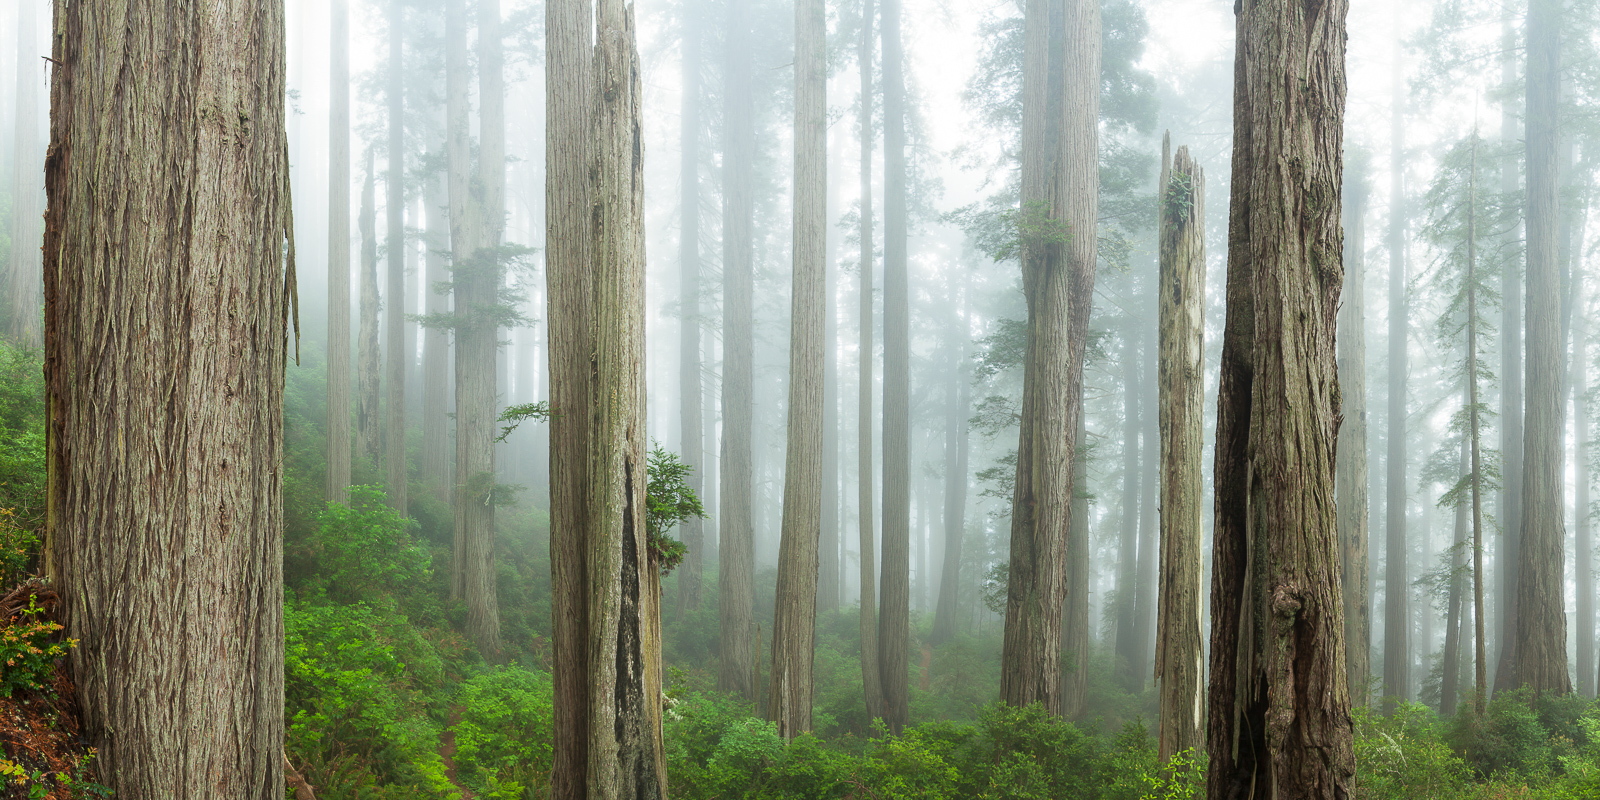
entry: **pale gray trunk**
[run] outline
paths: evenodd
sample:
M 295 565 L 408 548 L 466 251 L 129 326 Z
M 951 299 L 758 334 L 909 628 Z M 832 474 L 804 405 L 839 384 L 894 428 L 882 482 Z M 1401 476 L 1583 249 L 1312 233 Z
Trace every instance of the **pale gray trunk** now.
M 1183 146 L 1169 159 L 1170 138 L 1164 136 L 1161 179 L 1159 185 L 1159 279 L 1157 283 L 1159 338 L 1158 422 L 1160 447 L 1160 608 L 1154 672 L 1160 691 L 1159 759 L 1164 763 L 1178 752 L 1203 749 L 1203 652 L 1201 617 L 1202 544 L 1204 487 L 1202 475 L 1204 392 L 1205 241 L 1204 174 Z
M 937 645 L 949 640 L 957 631 L 959 581 L 965 530 L 965 511 L 968 486 L 968 427 L 971 379 L 968 350 L 970 339 L 970 299 L 968 299 L 957 324 L 952 326 L 951 338 L 956 340 L 946 344 L 954 362 L 954 369 L 946 388 L 945 475 L 943 517 L 944 539 L 939 587 L 931 643 Z M 970 298 L 972 281 L 968 277 L 963 295 Z
M 327 499 L 336 502 L 346 501 L 352 467 L 350 283 L 350 110 L 349 17 L 348 0 L 330 0 L 330 83 L 328 264 L 327 425 L 327 480 L 325 490 Z
M 357 348 L 357 382 L 356 457 L 362 461 L 363 471 L 378 468 L 381 437 L 380 418 L 380 384 L 381 366 L 379 320 L 381 305 L 378 289 L 375 190 L 376 183 L 374 154 L 370 148 L 366 152 L 365 175 L 359 221 L 361 241 L 359 325 Z
M 1368 441 L 1364 288 L 1365 268 L 1364 220 L 1368 194 L 1366 172 L 1368 160 L 1364 152 L 1348 156 L 1344 187 L 1345 231 L 1344 254 L 1345 280 L 1337 325 L 1338 369 L 1343 419 L 1340 429 L 1336 457 L 1336 497 L 1341 559 L 1346 666 L 1353 706 L 1370 705 L 1371 653 L 1369 594 L 1369 514 Z
M 781 537 L 774 616 L 769 711 L 783 737 L 791 738 L 811 730 L 813 645 L 815 626 L 822 473 L 823 331 L 826 312 L 826 9 L 824 0 L 797 0 L 795 23 L 795 175 L 793 271 L 788 422 Z
M 1137 693 L 1144 687 L 1145 671 L 1139 660 L 1140 651 L 1136 621 L 1136 604 L 1138 573 L 1138 504 L 1140 489 L 1139 431 L 1141 427 L 1140 386 L 1143 370 L 1141 365 L 1136 332 L 1141 320 L 1126 320 L 1121 354 L 1124 412 L 1123 418 L 1122 477 L 1119 517 L 1118 577 L 1116 587 L 1116 647 L 1119 683 L 1129 692 Z
M 696 0 L 686 0 L 683 6 L 682 95 L 680 126 L 681 155 L 680 168 L 680 229 L 679 252 L 680 274 L 680 327 L 679 382 L 681 446 L 683 462 L 691 468 L 685 482 L 698 498 L 702 492 L 704 464 L 699 292 L 700 228 L 699 172 L 701 37 Z M 704 544 L 702 521 L 696 516 L 681 522 L 678 532 L 688 551 L 677 571 L 679 612 L 700 607 Z
M 1563 587 L 1565 526 L 1561 468 L 1562 454 L 1562 384 L 1563 358 L 1559 314 L 1549 313 L 1561 303 L 1557 258 L 1557 125 L 1559 89 L 1560 4 L 1554 0 L 1530 0 L 1527 27 L 1528 48 L 1526 161 L 1527 165 L 1527 333 L 1525 429 L 1521 505 L 1523 515 L 1519 546 L 1514 653 L 1511 686 L 1564 695 L 1572 690 L 1568 671 Z
M 440 502 L 449 502 L 452 477 L 449 437 L 450 336 L 447 329 L 431 324 L 423 332 L 423 358 L 422 439 L 419 462 L 421 477 Z M 441 171 L 427 176 L 423 189 L 425 207 L 427 251 L 424 260 L 426 276 L 424 286 L 426 315 L 448 315 L 451 305 L 450 293 L 437 291 L 436 287 L 449 280 L 449 260 L 447 254 L 451 252 L 448 212 L 449 208 L 448 191 L 445 174 Z M 443 155 L 443 141 L 435 144 Z
M 41 312 L 40 189 L 42 181 L 38 137 L 39 87 L 44 78 L 44 64 L 37 46 L 36 14 L 41 0 L 21 0 L 16 4 L 17 44 L 15 114 L 13 147 L 7 325 L 4 332 L 18 347 L 33 348 L 41 345 Z
M 876 548 L 874 528 L 875 498 L 873 451 L 874 321 L 873 277 L 874 257 L 872 177 L 874 144 L 873 105 L 873 37 L 874 0 L 862 0 L 862 32 L 858 47 L 858 64 L 861 83 L 858 119 L 861 128 L 860 167 L 860 284 L 858 403 L 858 512 L 860 594 L 859 609 L 860 647 L 864 694 L 869 718 L 882 717 L 885 713 L 880 668 L 876 605 L 877 585 Z
M 718 688 L 749 701 L 758 700 L 755 680 L 754 551 L 752 476 L 753 360 L 753 238 L 755 138 L 750 70 L 753 59 L 745 3 L 728 3 L 725 62 L 723 186 L 723 313 L 722 438 L 719 462 L 719 610 L 720 648 Z
M 1405 96 L 1400 60 L 1400 44 L 1396 38 L 1393 72 L 1393 107 L 1391 113 L 1391 190 L 1388 246 L 1390 261 L 1389 294 L 1387 439 L 1385 525 L 1386 553 L 1383 696 L 1387 702 L 1409 698 L 1410 650 L 1409 581 L 1406 532 L 1407 490 L 1407 365 L 1409 322 L 1407 291 L 1405 202 L 1403 176 L 1405 166 L 1403 105 Z
M 1499 649 L 1494 678 L 1495 691 L 1515 687 L 1512 677 L 1516 638 L 1519 559 L 1522 519 L 1524 423 L 1523 416 L 1523 343 L 1521 263 L 1517 255 L 1517 229 L 1507 231 L 1506 253 L 1500 266 L 1502 318 L 1498 336 L 1501 355 L 1499 427 L 1503 478 L 1499 501 L 1500 545 L 1495 560 L 1498 582 Z M 1519 110 L 1515 105 L 1516 94 L 1513 88 L 1517 81 L 1516 55 L 1520 49 L 1515 33 L 1515 4 L 1503 5 L 1501 83 L 1507 99 L 1502 105 L 1501 142 L 1508 155 L 1521 136 L 1518 127 Z M 1509 198 L 1519 190 L 1520 165 L 1515 155 L 1509 155 L 1500 168 L 1500 193 Z
M 390 0 L 389 20 L 388 109 L 388 166 L 386 178 L 387 255 L 386 318 L 384 481 L 390 506 L 403 516 L 407 514 L 405 420 L 405 381 L 411 359 L 406 345 L 405 290 L 405 220 L 404 151 L 405 147 L 404 108 L 404 7 L 401 0 Z
M 1589 467 L 1590 417 L 1588 403 L 1587 368 L 1588 346 L 1587 305 L 1584 298 L 1586 276 L 1579 258 L 1572 280 L 1572 295 L 1576 298 L 1572 329 L 1573 343 L 1571 376 L 1574 429 L 1575 433 L 1574 462 L 1577 472 L 1575 487 L 1575 613 L 1576 663 L 1578 690 L 1584 697 L 1596 696 L 1595 619 L 1595 600 L 1593 538 L 1590 516 L 1592 474 Z

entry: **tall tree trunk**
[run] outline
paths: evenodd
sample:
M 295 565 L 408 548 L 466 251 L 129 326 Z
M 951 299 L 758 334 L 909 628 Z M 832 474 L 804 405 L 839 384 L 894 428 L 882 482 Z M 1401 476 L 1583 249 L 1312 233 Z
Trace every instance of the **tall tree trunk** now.
M 446 30 L 446 65 L 449 103 L 447 132 L 456 326 L 456 466 L 455 489 L 456 588 L 467 604 L 467 634 L 486 658 L 494 659 L 499 650 L 499 619 L 494 564 L 494 505 L 498 327 L 499 251 L 504 223 L 505 142 L 502 67 L 498 0 L 480 0 L 478 7 L 478 50 L 480 109 L 480 137 L 477 170 L 472 169 L 467 114 L 467 75 L 464 9 L 454 0 Z
M 1202 729 L 1203 718 L 1201 605 L 1203 506 L 1202 450 L 1203 438 L 1205 248 L 1204 175 L 1184 145 L 1169 159 L 1170 136 L 1164 136 L 1160 190 L 1158 310 L 1159 329 L 1160 523 L 1160 604 L 1155 671 L 1160 690 L 1159 757 L 1164 764 L 1175 753 L 1203 748 Z
M 1157 505 L 1158 485 L 1160 481 L 1158 396 L 1158 356 L 1159 330 L 1155 318 L 1159 313 L 1156 301 L 1146 307 L 1151 316 L 1141 328 L 1142 369 L 1139 391 L 1141 395 L 1141 456 L 1138 578 L 1135 584 L 1134 610 L 1136 655 L 1141 684 L 1155 673 L 1153 669 L 1158 608 L 1159 526 Z M 1157 280 L 1159 264 L 1151 262 L 1151 280 Z M 1150 301 L 1159 300 L 1152 293 Z
M 1368 578 L 1369 554 L 1368 447 L 1364 286 L 1365 270 L 1364 221 L 1368 195 L 1366 154 L 1357 152 L 1345 172 L 1345 233 L 1344 252 L 1345 280 L 1337 325 L 1338 369 L 1343 420 L 1340 427 L 1336 459 L 1336 502 L 1341 558 L 1346 667 L 1352 704 L 1359 707 L 1370 706 L 1371 644 Z
M 350 283 L 350 135 L 349 18 L 348 0 L 330 0 L 330 84 L 328 265 L 327 400 L 327 480 L 325 491 L 328 500 L 338 502 L 347 500 L 352 470 Z
M 829 268 L 825 293 L 826 311 L 823 344 L 824 360 L 822 422 L 822 464 L 818 586 L 818 614 L 832 614 L 838 610 L 840 599 L 840 530 L 838 369 L 837 281 L 831 268 L 837 263 L 833 246 L 833 216 L 831 212 L 825 218 L 829 236 L 829 244 L 825 261 Z M 828 176 L 830 199 L 836 194 L 837 174 L 836 159 L 830 159 Z
M 406 346 L 405 289 L 405 229 L 404 22 L 404 7 L 401 0 L 390 0 L 389 23 L 388 106 L 388 167 L 386 181 L 387 251 L 386 322 L 385 439 L 384 443 L 385 483 L 389 504 L 403 516 L 407 514 L 405 384 L 407 370 L 412 359 Z
M 57 3 L 44 247 L 46 381 L 49 388 L 49 577 L 61 595 L 67 635 L 77 642 L 69 657 L 86 738 L 97 750 L 100 777 L 119 798 L 237 798 L 275 800 L 283 797 L 282 422 L 287 322 L 294 302 L 294 258 L 285 113 L 284 11 L 278 0 L 224 0 L 123 5 Z
M 722 438 L 719 462 L 719 568 L 720 662 L 718 688 L 750 701 L 757 701 L 754 619 L 754 541 L 752 495 L 753 341 L 753 280 L 754 132 L 749 25 L 745 3 L 728 3 L 724 70 L 723 243 L 723 315 Z
M 18 347 L 38 347 L 41 343 L 41 321 L 40 180 L 38 135 L 39 91 L 43 66 L 37 46 L 36 14 L 39 3 L 22 0 L 16 4 L 17 44 L 15 112 L 13 147 L 7 323 L 4 332 Z
M 1099 75 L 1101 71 L 1101 15 L 1098 2 L 1087 0 L 1028 0 L 1022 74 L 1022 213 L 1026 219 L 1066 232 L 1067 237 L 1036 237 L 1022 242 L 1022 292 L 1027 300 L 1027 349 L 1022 382 L 1022 415 L 1016 462 L 1016 495 L 1011 503 L 1011 560 L 1006 593 L 1005 637 L 1000 658 L 1000 699 L 1014 707 L 1040 702 L 1053 714 L 1061 712 L 1059 661 L 1061 654 L 1061 611 L 1066 565 L 1067 518 L 1072 504 L 1072 455 L 1077 447 L 1078 414 L 1082 413 L 1083 355 L 1094 294 L 1094 235 L 1099 199 Z
M 1498 336 L 1501 353 L 1500 438 L 1500 450 L 1503 475 L 1498 514 L 1502 541 L 1497 553 L 1499 648 L 1494 679 L 1496 691 L 1514 687 L 1513 674 L 1517 620 L 1519 558 L 1522 524 L 1524 422 L 1523 417 L 1523 365 L 1522 280 L 1515 255 L 1509 255 L 1500 267 L 1502 320 Z M 1502 33 L 1502 89 L 1508 99 L 1502 105 L 1501 140 L 1507 154 L 1520 137 L 1514 87 L 1518 79 L 1515 56 L 1519 49 L 1514 27 L 1515 5 L 1508 3 L 1503 6 Z M 1500 193 L 1510 198 L 1519 190 L 1519 163 L 1515 155 L 1508 155 L 1500 169 Z M 1514 227 L 1506 234 L 1509 253 L 1517 252 L 1517 234 Z
M 1090 588 L 1088 507 L 1089 501 L 1086 460 L 1086 425 L 1084 416 L 1080 413 L 1077 424 L 1077 444 L 1072 455 L 1073 465 L 1072 503 L 1069 516 L 1063 621 L 1061 679 L 1062 715 L 1070 719 L 1079 719 L 1087 712 L 1087 678 L 1090 642 L 1089 593 Z M 1078 407 L 1082 408 L 1082 387 L 1080 383 Z
M 934 646 L 946 642 L 956 634 L 960 583 L 960 566 L 963 555 L 966 499 L 968 490 L 969 418 L 971 380 L 968 349 L 970 338 L 970 299 L 966 299 L 958 325 L 952 326 L 950 337 L 957 340 L 945 344 L 954 361 L 954 369 L 946 391 L 947 408 L 945 449 L 946 459 L 943 518 L 944 542 L 935 618 L 930 640 Z M 962 297 L 970 298 L 971 282 L 969 276 Z
M 1099 3 L 1091 0 L 1027 0 L 1023 86 L 1022 215 L 1068 236 L 1045 236 L 1023 241 L 1022 273 L 1028 316 L 1023 395 L 1012 519 L 1007 606 L 1002 658 L 1001 700 L 1016 707 L 1040 702 L 1052 713 L 1061 713 L 1059 665 L 1068 519 L 1073 499 L 1072 455 L 1076 448 L 1083 360 L 1095 272 L 1098 193 L 1098 134 L 1101 25 Z
M 1549 312 L 1560 304 L 1556 241 L 1558 208 L 1556 164 L 1560 5 L 1553 0 L 1530 0 L 1527 27 L 1528 46 L 1527 103 L 1527 337 L 1525 433 L 1523 453 L 1522 524 L 1519 550 L 1515 639 L 1512 686 L 1559 694 L 1571 692 L 1567 658 L 1563 587 L 1565 526 L 1561 468 L 1562 426 L 1561 408 L 1563 357 L 1558 315 Z
M 858 391 L 858 513 L 860 589 L 859 615 L 861 661 L 865 699 L 870 719 L 884 716 L 884 697 L 881 681 L 876 606 L 876 548 L 873 520 L 875 515 L 873 450 L 874 322 L 873 278 L 874 258 L 872 175 L 874 145 L 873 104 L 873 54 L 874 0 L 862 0 L 862 30 L 858 48 L 858 64 L 861 83 L 859 118 L 861 133 L 860 162 L 860 337 Z
M 1406 524 L 1408 478 L 1407 461 L 1407 419 L 1409 308 L 1407 296 L 1406 241 L 1406 218 L 1403 174 L 1405 165 L 1403 104 L 1406 97 L 1397 37 L 1393 70 L 1393 105 L 1391 115 L 1391 190 L 1388 246 L 1390 259 L 1387 404 L 1386 517 L 1385 532 L 1386 550 L 1383 696 L 1386 702 L 1409 699 L 1410 633 L 1408 554 Z
M 1120 528 L 1116 598 L 1116 649 L 1120 682 L 1127 691 L 1137 693 L 1143 689 L 1145 673 L 1139 661 L 1139 646 L 1136 619 L 1136 602 L 1138 575 L 1138 504 L 1140 489 L 1139 435 L 1141 427 L 1141 387 L 1143 370 L 1140 360 L 1136 329 L 1141 321 L 1128 319 L 1124 330 L 1121 362 L 1122 370 L 1124 402 Z
M 1475 126 L 1473 137 L 1469 190 L 1467 252 L 1467 326 L 1468 400 L 1469 418 L 1472 542 L 1473 546 L 1475 711 L 1480 717 L 1485 713 L 1488 689 L 1487 676 L 1486 612 L 1484 596 L 1484 550 L 1482 516 L 1482 484 L 1480 408 L 1478 385 L 1478 332 L 1479 318 L 1477 309 L 1476 198 L 1478 132 Z
M 550 552 L 552 575 L 552 616 L 553 750 L 550 797 L 554 800 L 587 800 L 586 779 L 591 737 L 605 734 L 604 726 L 591 727 L 589 697 L 592 686 L 587 584 L 590 558 L 586 533 L 590 526 L 590 489 L 586 469 L 592 435 L 589 409 L 590 359 L 595 347 L 590 322 L 594 292 L 592 242 L 590 238 L 593 188 L 589 180 L 591 138 L 594 121 L 592 77 L 592 4 L 587 0 L 561 0 L 545 4 L 546 58 L 546 245 L 548 345 L 551 407 L 557 411 L 550 419 Z
M 701 36 L 697 2 L 690 0 L 683 5 L 682 74 L 680 192 L 681 223 L 679 244 L 680 280 L 680 363 L 679 377 L 681 446 L 684 463 L 690 467 L 685 482 L 698 498 L 703 488 L 704 459 L 699 295 L 700 223 L 699 179 Z M 680 612 L 700 607 L 704 552 L 703 525 L 697 516 L 681 522 L 679 532 L 688 552 L 678 568 L 678 607 Z
M 1594 697 L 1596 692 L 1595 631 L 1595 601 L 1593 535 L 1589 517 L 1590 512 L 1592 475 L 1589 466 L 1589 424 L 1587 373 L 1588 306 L 1585 300 L 1585 277 L 1581 257 L 1573 274 L 1572 291 L 1576 307 L 1573 314 L 1573 345 L 1571 377 L 1573 418 L 1575 435 L 1574 460 L 1577 478 L 1575 482 L 1575 540 L 1576 664 L 1579 691 L 1584 697 Z
M 820 533 L 822 464 L 823 331 L 828 311 L 826 293 L 826 9 L 824 0 L 797 0 L 795 8 L 795 173 L 793 271 L 788 422 L 781 539 L 774 617 L 769 711 L 783 737 L 792 738 L 811 729 L 813 680 L 812 675 Z
M 423 354 L 423 398 L 422 437 L 419 464 L 422 477 L 440 502 L 449 502 L 452 477 L 449 438 L 449 394 L 450 358 L 449 333 L 441 326 L 431 325 L 424 329 Z M 450 313 L 451 301 L 449 293 L 437 291 L 437 287 L 449 280 L 449 261 L 445 253 L 452 252 L 449 228 L 449 200 L 446 174 L 439 170 L 427 177 L 423 188 L 425 205 L 427 250 L 424 261 L 426 274 L 424 285 L 426 315 L 437 318 Z M 438 142 L 439 156 L 445 155 L 444 142 Z
M 905 88 L 901 24 L 901 0 L 883 0 L 881 24 L 885 143 L 884 236 L 883 519 L 881 607 L 879 621 L 880 670 L 889 730 L 898 733 L 908 722 L 910 524 L 910 372 Z
M 1339 412 L 1334 336 L 1342 272 L 1340 210 L 1346 2 L 1302 4 L 1292 0 L 1255 0 L 1239 5 L 1226 313 L 1218 398 L 1208 736 L 1209 798 L 1295 798 L 1329 800 L 1349 797 L 1354 766 L 1352 723 L 1346 674 L 1332 471 Z
M 359 228 L 362 241 L 361 250 L 357 380 L 356 455 L 365 466 L 377 467 L 381 432 L 379 424 L 381 369 L 379 335 L 380 300 L 378 286 L 375 193 L 375 162 L 371 148 L 366 151 L 366 178 L 361 201 Z
M 621 0 L 602 0 L 594 16 L 598 36 L 590 46 L 590 9 L 584 0 L 570 0 L 547 5 L 547 207 L 553 395 L 559 401 L 551 468 L 553 517 L 572 526 L 552 528 L 557 686 L 564 694 L 557 706 L 552 798 L 619 798 L 659 800 L 667 795 L 662 739 L 659 562 L 647 535 L 644 388 L 644 248 L 639 69 L 632 14 Z
M 1454 519 L 1446 613 L 1446 628 L 1444 648 L 1441 657 L 1441 688 L 1439 712 L 1441 716 L 1453 716 L 1457 708 L 1460 684 L 1462 655 L 1463 573 L 1465 565 L 1465 552 L 1469 515 L 1469 503 L 1457 502 Z M 1464 436 L 1460 455 L 1460 472 L 1465 476 L 1470 474 L 1470 438 Z

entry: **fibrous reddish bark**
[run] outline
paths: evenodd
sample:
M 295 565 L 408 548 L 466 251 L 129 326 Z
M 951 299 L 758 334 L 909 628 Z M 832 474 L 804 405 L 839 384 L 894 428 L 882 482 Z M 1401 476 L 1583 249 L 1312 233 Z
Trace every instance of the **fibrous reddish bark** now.
M 1345 671 L 1340 570 L 1333 487 L 1334 449 L 1339 414 L 1334 335 L 1342 271 L 1340 209 L 1346 3 L 1297 0 L 1243 0 L 1238 8 L 1226 322 L 1221 355 L 1216 455 L 1210 677 L 1208 696 L 1208 798 L 1349 798 L 1354 764 L 1352 725 Z

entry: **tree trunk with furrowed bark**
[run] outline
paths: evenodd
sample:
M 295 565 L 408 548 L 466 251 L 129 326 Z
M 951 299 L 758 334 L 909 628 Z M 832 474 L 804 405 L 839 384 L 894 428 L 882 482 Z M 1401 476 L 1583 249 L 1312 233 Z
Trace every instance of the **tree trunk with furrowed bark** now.
M 1354 762 L 1352 724 L 1346 680 L 1339 556 L 1333 478 L 1339 403 L 1334 334 L 1342 273 L 1340 207 L 1347 4 L 1341 1 L 1243 0 L 1238 12 L 1226 321 L 1222 345 L 1215 472 L 1215 512 L 1207 739 L 1210 758 L 1207 796 L 1216 800 L 1281 798 L 1344 800 L 1350 796 Z
M 98 751 L 97 772 L 118 798 L 281 800 L 284 794 L 282 511 L 283 394 L 294 277 L 285 105 L 284 14 L 280 0 L 176 0 L 128 5 L 57 2 L 44 264 L 46 373 L 49 395 L 49 576 L 61 595 L 67 635 L 78 641 L 69 657 L 86 737 Z

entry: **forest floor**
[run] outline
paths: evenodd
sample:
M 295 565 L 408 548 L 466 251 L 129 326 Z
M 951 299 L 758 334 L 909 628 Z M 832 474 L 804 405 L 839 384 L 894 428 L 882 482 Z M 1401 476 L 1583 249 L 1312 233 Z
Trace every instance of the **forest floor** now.
M 93 751 L 81 735 L 81 719 L 65 659 L 57 659 L 50 671 L 49 686 L 19 689 L 9 696 L 0 696 L 0 800 L 73 800 L 101 788 L 95 782 Z M 21 616 L 5 612 L 15 603 L 6 603 L 16 592 L 0 592 L 0 633 L 21 621 Z M 45 617 L 53 615 L 54 603 L 46 600 Z
M 446 727 L 440 737 L 439 753 L 445 765 L 446 775 L 450 781 L 461 793 L 461 800 L 475 800 L 475 794 L 458 780 L 457 770 L 454 759 L 456 748 L 454 728 L 460 721 L 462 716 L 462 707 L 454 706 L 450 710 Z

